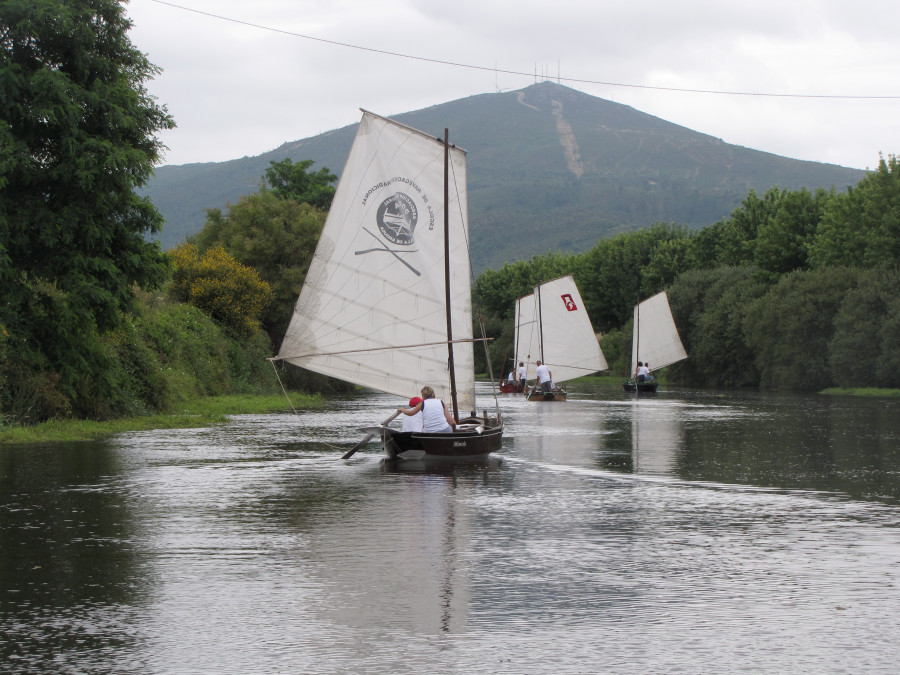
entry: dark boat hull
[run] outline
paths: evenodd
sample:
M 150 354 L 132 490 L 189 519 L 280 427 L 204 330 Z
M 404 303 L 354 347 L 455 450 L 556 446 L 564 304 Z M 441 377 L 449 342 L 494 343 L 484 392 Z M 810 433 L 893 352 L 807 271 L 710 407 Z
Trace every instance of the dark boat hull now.
M 657 391 L 659 383 L 655 380 L 651 381 L 639 382 L 632 380 L 627 380 L 623 383 L 623 387 L 626 392 L 649 393 L 654 393 Z
M 548 392 L 543 391 L 537 387 L 533 387 L 526 393 L 526 401 L 563 402 L 567 401 L 567 394 L 566 390 L 559 388 L 555 388 Z
M 432 433 L 402 432 L 387 428 L 382 428 L 382 441 L 386 456 L 390 459 L 415 459 L 454 460 L 483 458 L 500 449 L 502 444 L 503 425 L 494 419 L 488 421 L 488 425 L 476 418 L 461 420 L 458 430 L 450 433 Z
M 499 388 L 501 393 L 522 393 L 523 390 L 519 384 L 500 383 Z

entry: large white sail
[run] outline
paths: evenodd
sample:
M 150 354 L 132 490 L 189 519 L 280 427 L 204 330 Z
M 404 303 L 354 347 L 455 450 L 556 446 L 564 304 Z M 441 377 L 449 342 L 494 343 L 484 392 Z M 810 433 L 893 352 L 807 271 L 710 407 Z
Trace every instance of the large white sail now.
M 542 360 L 549 366 L 554 383 L 560 383 L 608 368 L 573 276 L 569 275 L 535 287 L 535 298 L 539 316 Z
M 667 293 L 664 291 L 634 306 L 634 329 L 633 336 L 631 374 L 634 374 L 638 360 L 649 363 L 653 371 L 688 357 L 681 342 L 669 305 Z
M 364 111 L 313 259 L 278 357 L 303 368 L 405 398 L 416 396 L 424 385 L 431 385 L 449 407 L 450 395 L 444 273 L 444 141 Z M 449 254 L 452 331 L 454 357 L 459 407 L 463 415 L 474 408 L 474 371 L 467 222 L 466 158 L 464 150 L 450 146 Z
M 534 293 L 516 300 L 515 315 L 515 334 L 514 339 L 515 361 L 515 370 L 520 362 L 525 364 L 528 379 L 534 379 L 536 375 L 536 360 L 540 358 L 539 345 L 539 327 L 537 319 Z

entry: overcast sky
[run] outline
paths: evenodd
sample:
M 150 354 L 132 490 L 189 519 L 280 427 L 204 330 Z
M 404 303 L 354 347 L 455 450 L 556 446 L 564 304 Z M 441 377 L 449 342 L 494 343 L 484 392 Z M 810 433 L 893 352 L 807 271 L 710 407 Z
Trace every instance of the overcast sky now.
M 714 0 L 375 0 L 132 0 L 124 8 L 133 23 L 131 42 L 163 70 L 147 87 L 175 118 L 178 128 L 160 136 L 168 148 L 164 163 L 214 162 L 261 154 L 283 144 L 358 122 L 362 107 L 387 117 L 482 93 L 522 89 L 543 77 L 733 143 L 788 157 L 862 168 L 875 168 L 879 155 L 900 154 L 900 2 L 893 0 L 757 0 L 752 3 Z

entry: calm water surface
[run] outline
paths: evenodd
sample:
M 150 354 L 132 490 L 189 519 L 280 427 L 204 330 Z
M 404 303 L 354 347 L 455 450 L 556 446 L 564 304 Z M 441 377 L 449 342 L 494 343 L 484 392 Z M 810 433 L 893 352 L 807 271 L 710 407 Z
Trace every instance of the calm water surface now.
M 125 434 L 106 442 L 40 447 L 0 447 L 0 673 L 897 673 L 900 655 L 900 401 L 671 391 L 647 398 L 576 384 L 567 403 L 527 403 L 512 395 L 500 397 L 507 426 L 502 452 L 484 462 L 436 467 L 385 463 L 374 443 L 345 462 L 338 457 L 364 435 L 357 428 L 381 421 L 401 402 L 376 393 L 297 415 L 239 416 L 219 428 Z

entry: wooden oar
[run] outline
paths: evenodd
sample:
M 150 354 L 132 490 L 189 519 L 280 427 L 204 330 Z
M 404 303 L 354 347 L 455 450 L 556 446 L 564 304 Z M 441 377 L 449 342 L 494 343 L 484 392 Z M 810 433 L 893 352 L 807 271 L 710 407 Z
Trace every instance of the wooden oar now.
M 370 433 L 361 441 L 343 455 L 342 455 L 340 459 L 348 459 L 360 449 L 364 445 L 377 435 L 377 433 Z M 383 422 L 380 426 L 384 427 L 388 424 L 401 413 L 397 411 Z

